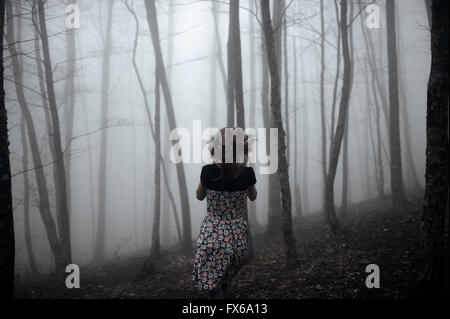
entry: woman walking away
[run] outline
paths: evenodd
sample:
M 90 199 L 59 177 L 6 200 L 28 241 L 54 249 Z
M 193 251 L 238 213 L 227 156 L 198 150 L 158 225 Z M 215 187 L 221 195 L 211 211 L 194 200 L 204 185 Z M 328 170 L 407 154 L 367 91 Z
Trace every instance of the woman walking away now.
M 210 299 L 223 299 L 226 295 L 226 289 L 240 269 L 247 261 L 248 249 L 247 196 L 252 201 L 256 199 L 257 193 L 255 186 L 256 181 L 255 174 L 252 168 L 246 166 L 250 139 L 241 128 L 223 128 L 211 138 L 209 149 L 213 160 L 213 164 L 206 165 L 202 168 L 199 185 L 196 193 L 198 201 L 207 198 L 207 214 L 202 223 L 196 247 L 193 271 L 193 280 L 198 285 L 199 289 L 205 291 Z

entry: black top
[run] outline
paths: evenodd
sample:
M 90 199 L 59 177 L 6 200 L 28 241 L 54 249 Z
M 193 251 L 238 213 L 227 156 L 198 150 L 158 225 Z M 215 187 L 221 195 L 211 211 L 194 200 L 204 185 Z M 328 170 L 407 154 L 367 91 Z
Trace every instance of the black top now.
M 248 189 L 248 188 L 256 183 L 256 179 L 254 171 L 252 167 L 243 166 L 240 176 L 236 179 L 228 178 L 224 177 L 224 180 L 214 180 L 221 175 L 221 168 L 214 164 L 209 164 L 202 167 L 201 176 L 200 178 L 202 186 L 207 189 L 219 191 L 243 191 Z

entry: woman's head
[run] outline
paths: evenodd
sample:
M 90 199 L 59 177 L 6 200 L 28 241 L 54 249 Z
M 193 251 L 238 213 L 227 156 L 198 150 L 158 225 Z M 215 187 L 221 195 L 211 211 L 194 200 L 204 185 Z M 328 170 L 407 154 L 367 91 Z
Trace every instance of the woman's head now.
M 219 164 L 222 169 L 222 173 L 220 179 L 224 177 L 230 177 L 236 179 L 240 173 L 242 164 L 247 161 L 249 150 L 249 145 L 252 138 L 247 134 L 246 134 L 242 128 L 224 127 L 218 131 L 215 135 L 211 137 L 209 147 L 210 153 L 215 163 Z

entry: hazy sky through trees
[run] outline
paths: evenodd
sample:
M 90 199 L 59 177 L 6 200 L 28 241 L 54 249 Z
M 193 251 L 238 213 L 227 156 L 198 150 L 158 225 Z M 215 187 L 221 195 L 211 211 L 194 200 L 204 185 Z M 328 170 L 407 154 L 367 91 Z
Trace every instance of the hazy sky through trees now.
M 75 97 L 73 115 L 73 137 L 70 152 L 70 195 L 72 261 L 79 264 L 92 262 L 94 252 L 97 220 L 99 159 L 101 130 L 107 130 L 108 140 L 106 182 L 106 257 L 131 254 L 137 251 L 149 252 L 153 220 L 155 144 L 150 132 L 143 98 L 132 63 L 136 23 L 123 1 L 114 0 L 112 15 L 112 52 L 110 57 L 108 107 L 108 122 L 101 123 L 102 63 L 108 11 L 108 0 L 79 0 L 80 28 L 75 30 Z M 211 1 L 156 1 L 161 49 L 169 80 L 177 125 L 192 131 L 193 120 L 201 120 L 203 129 L 209 127 L 211 118 L 221 127 L 227 124 L 226 94 L 219 64 L 213 49 L 215 35 Z M 281 27 L 287 28 L 287 59 L 289 83 L 289 133 L 291 193 L 293 189 L 294 160 L 299 162 L 298 181 L 303 195 L 307 187 L 309 211 L 303 210 L 304 215 L 322 210 L 323 182 L 321 167 L 320 89 L 320 28 L 319 1 L 295 0 L 286 2 L 285 22 Z M 412 160 L 421 186 L 424 187 L 426 93 L 430 64 L 428 21 L 423 0 L 395 1 L 396 7 L 400 97 L 400 130 L 404 183 L 407 190 L 415 187 L 410 166 Z M 352 22 L 353 44 L 353 81 L 348 118 L 349 128 L 349 201 L 356 202 L 378 196 L 374 173 L 376 160 L 370 140 L 370 133 L 376 140 L 374 98 L 367 99 L 367 92 L 372 93 L 372 83 L 367 89 L 366 80 L 372 81 L 365 42 L 361 28 L 359 1 L 354 1 L 354 19 L 348 18 Z M 31 17 L 31 1 L 13 1 L 16 49 L 21 52 L 24 92 L 34 123 L 48 187 L 52 211 L 56 214 L 55 189 L 53 178 L 53 167 L 35 57 L 35 32 Z M 29 272 L 24 233 L 24 194 L 21 127 L 22 115 L 17 99 L 11 58 L 5 49 L 5 91 L 9 119 L 14 215 L 16 238 L 16 273 Z M 246 127 L 254 115 L 257 127 L 263 127 L 261 96 L 262 79 L 261 22 L 260 2 L 256 0 L 254 31 L 250 32 L 249 18 L 253 16 L 248 0 L 240 0 L 240 26 L 244 101 Z M 60 119 L 64 118 L 65 85 L 68 69 L 65 18 L 67 1 L 47 0 L 45 6 L 56 101 Z M 139 19 L 139 34 L 136 59 L 153 115 L 155 110 L 155 59 L 143 0 L 128 1 Z M 331 126 L 331 110 L 336 72 L 337 24 L 334 1 L 324 0 L 325 62 L 324 83 L 327 133 Z M 33 248 L 39 270 L 45 273 L 54 267 L 47 237 L 37 205 L 39 197 L 33 169 L 27 172 L 30 185 L 30 223 Z M 376 67 L 387 97 L 388 86 L 385 1 L 375 1 L 380 7 L 380 29 L 366 29 L 374 48 Z M 185 164 L 193 237 L 197 236 L 205 210 L 205 203 L 197 201 L 194 196 L 202 164 Z M 176 170 L 168 155 L 171 144 L 165 135 L 167 131 L 166 107 L 161 94 L 161 149 L 181 223 L 181 209 Z M 178 243 L 177 227 L 170 204 L 162 203 L 161 245 L 163 249 Z M 268 175 L 257 175 L 259 197 L 255 204 L 257 220 L 262 226 L 267 224 Z M 226 72 L 228 29 L 228 2 L 217 2 L 222 57 Z M 386 192 L 390 194 L 389 161 L 389 136 L 381 108 L 380 119 Z M 255 61 L 256 110 L 253 115 L 250 111 L 250 61 Z M 335 180 L 335 205 L 340 208 L 342 180 L 342 153 Z M 297 110 L 297 157 L 294 151 L 294 115 Z M 215 74 L 216 103 L 212 106 L 211 74 Z M 342 63 L 336 100 L 339 106 L 342 79 Z M 296 55 L 298 79 L 294 83 L 294 42 Z M 66 148 L 65 123 L 61 120 L 63 138 L 62 149 Z M 406 151 L 406 135 L 410 139 L 412 159 Z M 307 160 L 308 179 L 304 178 L 304 159 Z M 369 99 L 373 105 L 369 124 L 368 104 Z M 254 42 L 255 54 L 250 56 L 250 42 Z M 34 168 L 29 151 L 28 169 Z M 284 81 L 282 75 L 281 93 L 284 100 Z M 20 39 L 17 31 L 20 23 L 22 28 Z M 306 157 L 305 153 L 305 136 L 308 136 Z M 161 192 L 166 192 L 162 176 Z M 308 124 L 308 133 L 304 131 L 305 120 Z M 408 118 L 408 128 L 403 121 Z M 294 195 L 292 207 L 296 208 Z

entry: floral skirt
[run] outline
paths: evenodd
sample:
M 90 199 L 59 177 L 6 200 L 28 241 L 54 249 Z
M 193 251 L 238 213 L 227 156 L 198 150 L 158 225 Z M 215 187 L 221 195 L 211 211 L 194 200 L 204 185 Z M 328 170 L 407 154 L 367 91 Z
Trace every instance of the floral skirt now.
M 234 213 L 217 216 L 213 214 L 208 214 L 202 222 L 200 234 L 197 241 L 195 258 L 193 268 L 193 279 L 200 290 L 209 291 L 213 291 L 219 288 L 224 284 L 229 287 L 231 281 L 241 268 L 247 262 L 248 254 L 248 224 L 243 215 L 244 214 L 232 214 Z

